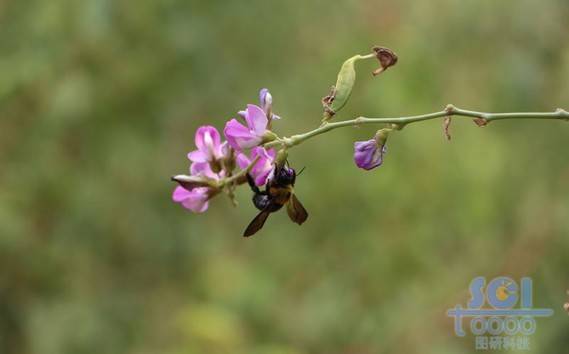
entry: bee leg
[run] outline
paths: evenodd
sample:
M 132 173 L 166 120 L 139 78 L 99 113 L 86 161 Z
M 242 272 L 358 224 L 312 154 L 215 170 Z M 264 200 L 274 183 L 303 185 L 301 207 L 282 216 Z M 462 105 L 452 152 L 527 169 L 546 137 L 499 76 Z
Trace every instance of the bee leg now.
M 262 210 L 266 208 L 269 203 L 269 199 L 268 192 L 266 191 L 261 191 L 255 183 L 251 175 L 247 173 L 247 180 L 250 187 L 254 194 L 252 198 L 253 203 L 257 209 Z
M 257 194 L 258 193 L 262 193 L 256 185 L 252 177 L 248 172 L 247 175 L 246 175 L 248 183 L 253 192 Z

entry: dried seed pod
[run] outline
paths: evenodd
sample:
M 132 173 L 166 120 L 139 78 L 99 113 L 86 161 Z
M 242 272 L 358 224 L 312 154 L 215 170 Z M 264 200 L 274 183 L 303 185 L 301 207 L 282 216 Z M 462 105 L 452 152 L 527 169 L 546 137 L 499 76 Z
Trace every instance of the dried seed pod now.
M 388 48 L 375 46 L 371 49 L 375 52 L 376 57 L 380 63 L 380 67 L 371 73 L 375 76 L 379 75 L 381 73 L 397 63 L 398 59 L 397 55 L 393 51 Z

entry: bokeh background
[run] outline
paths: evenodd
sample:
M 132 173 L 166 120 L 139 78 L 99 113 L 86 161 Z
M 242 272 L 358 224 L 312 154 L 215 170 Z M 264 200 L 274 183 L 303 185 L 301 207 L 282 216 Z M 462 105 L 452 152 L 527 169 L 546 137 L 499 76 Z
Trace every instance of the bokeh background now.
M 320 100 L 328 91 L 343 60 L 378 43 L 398 52 L 399 64 L 374 80 L 369 73 L 377 63 L 359 62 L 359 77 L 351 102 L 336 119 L 406 115 L 438 111 L 448 103 L 470 109 L 490 111 L 550 111 L 558 107 L 569 108 L 569 3 L 565 0 L 320 1 L 48 0 L 3 0 L 0 9 L 0 354 L 166 353 L 171 354 L 212 353 L 263 354 L 474 353 L 473 337 L 457 338 L 445 310 L 468 301 L 467 286 L 474 276 L 534 277 L 534 304 L 555 309 L 554 317 L 538 320 L 537 333 L 530 338 L 531 353 L 563 353 L 569 341 L 569 318 L 562 308 L 569 285 L 569 191 L 568 122 L 504 121 L 479 129 L 467 119 L 454 119 L 451 143 L 443 139 L 440 120 L 414 124 L 391 137 L 384 166 L 369 173 L 356 168 L 352 160 L 353 141 L 370 138 L 373 127 L 347 128 L 311 140 L 291 151 L 290 164 L 307 168 L 297 182 L 297 194 L 311 214 L 302 228 L 290 222 L 284 212 L 271 216 L 263 232 L 248 240 L 240 234 L 255 213 L 246 187 L 238 191 L 239 208 L 233 208 L 225 197 L 217 197 L 204 215 L 193 215 L 172 202 L 170 175 L 187 171 L 186 153 L 193 149 L 193 131 L 203 123 L 220 127 L 248 103 L 256 103 L 259 88 L 270 87 L 280 120 L 275 129 L 284 136 L 315 128 L 321 116 Z

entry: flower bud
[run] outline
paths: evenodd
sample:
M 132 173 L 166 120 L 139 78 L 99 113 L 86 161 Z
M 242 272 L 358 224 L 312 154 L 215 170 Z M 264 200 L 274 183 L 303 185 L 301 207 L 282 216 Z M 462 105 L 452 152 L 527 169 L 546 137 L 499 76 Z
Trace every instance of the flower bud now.
M 267 88 L 264 88 L 260 90 L 259 96 L 261 108 L 264 110 L 267 115 L 267 116 L 270 120 L 271 116 L 272 106 L 272 96 Z
M 361 141 L 355 142 L 354 147 L 354 161 L 358 167 L 366 170 L 370 170 L 381 165 L 383 161 L 383 156 L 386 152 L 385 144 L 384 146 L 378 145 L 376 139 L 372 139 L 367 141 Z
M 281 117 L 273 113 L 272 103 L 273 105 L 273 99 L 271 94 L 267 88 L 260 89 L 259 96 L 260 106 L 266 115 L 268 120 L 267 129 L 270 130 L 272 125 L 272 121 L 281 119 Z
M 276 140 L 278 137 L 275 133 L 269 130 L 268 130 L 262 135 L 262 139 L 261 144 L 262 144 Z
M 386 143 L 387 139 L 392 129 L 388 128 L 384 128 L 377 131 L 373 139 L 365 141 L 358 141 L 354 143 L 354 161 L 358 167 L 366 170 L 370 170 L 379 166 L 383 163 L 383 155 L 387 152 Z

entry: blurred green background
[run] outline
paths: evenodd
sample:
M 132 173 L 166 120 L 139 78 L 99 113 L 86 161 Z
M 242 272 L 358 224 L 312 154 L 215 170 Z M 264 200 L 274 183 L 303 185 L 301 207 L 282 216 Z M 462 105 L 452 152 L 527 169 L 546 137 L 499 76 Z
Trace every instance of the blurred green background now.
M 204 215 L 193 215 L 172 202 L 170 175 L 186 172 L 195 129 L 204 123 L 220 127 L 248 102 L 256 103 L 259 88 L 271 88 L 275 112 L 284 117 L 274 128 L 284 136 L 314 128 L 321 117 L 320 100 L 328 91 L 343 60 L 376 44 L 392 48 L 399 56 L 399 64 L 374 80 L 369 73 L 377 63 L 363 62 L 351 102 L 336 119 L 408 115 L 440 110 L 448 102 L 467 109 L 490 111 L 549 111 L 559 107 L 569 109 L 569 3 L 565 0 L 320 1 L 46 0 L 0 0 L 0 354 L 166 353 L 171 354 L 213 353 L 262 354 L 474 353 L 473 337 L 457 338 L 445 310 L 468 301 L 467 287 L 474 276 L 531 276 L 534 280 L 534 304 L 555 309 L 554 317 L 537 320 L 537 333 L 530 338 L 531 353 L 565 353 L 569 339 L 569 319 L 562 309 L 569 283 L 569 193 L 568 123 L 553 121 L 503 121 L 480 130 L 467 119 L 454 119 L 450 144 L 443 139 L 440 120 L 415 124 L 392 136 L 384 166 L 369 173 L 356 168 L 352 160 L 353 141 L 368 139 L 375 130 L 371 127 L 341 129 L 307 142 L 291 151 L 290 164 L 307 169 L 297 181 L 297 193 L 311 215 L 302 228 L 290 222 L 284 212 L 271 216 L 263 232 L 248 240 L 240 234 L 255 213 L 247 188 L 238 190 L 239 208 L 232 208 L 227 199 L 218 196 Z

